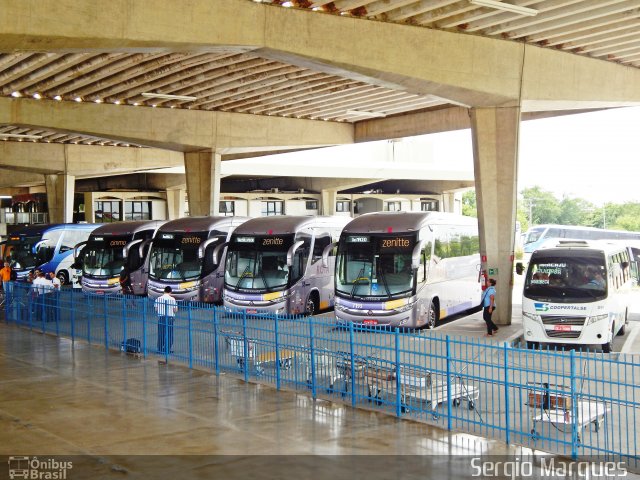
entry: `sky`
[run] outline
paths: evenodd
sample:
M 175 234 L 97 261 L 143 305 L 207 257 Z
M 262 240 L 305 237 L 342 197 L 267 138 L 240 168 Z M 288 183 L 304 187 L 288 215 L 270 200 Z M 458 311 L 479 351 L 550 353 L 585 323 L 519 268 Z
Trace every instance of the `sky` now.
M 620 203 L 631 201 L 640 202 L 640 107 L 632 107 L 521 122 L 519 153 L 518 192 L 527 187 L 538 186 L 553 193 L 560 199 L 565 195 L 574 198 L 582 198 L 600 206 L 607 202 Z M 459 159 L 466 168 L 473 168 L 470 130 L 433 135 L 435 158 Z
M 560 200 L 565 196 L 584 199 L 598 206 L 608 203 L 640 202 L 640 106 L 569 115 L 522 122 L 520 127 L 518 192 L 525 188 L 536 186 L 551 192 Z M 230 170 L 236 163 L 240 171 L 260 173 L 259 168 L 268 169 L 263 174 L 284 174 L 296 166 L 304 165 L 307 176 L 361 177 L 392 178 L 396 175 L 411 175 L 417 178 L 429 178 L 433 175 L 443 178 L 473 179 L 473 159 L 471 131 L 467 129 L 388 141 L 374 142 L 289 153 L 223 163 L 223 174 L 239 173 Z

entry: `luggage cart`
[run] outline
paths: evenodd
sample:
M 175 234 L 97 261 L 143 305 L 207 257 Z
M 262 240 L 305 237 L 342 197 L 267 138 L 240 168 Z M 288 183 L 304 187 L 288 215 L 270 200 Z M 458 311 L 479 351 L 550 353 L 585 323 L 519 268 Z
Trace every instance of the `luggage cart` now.
M 230 331 L 221 331 L 228 349 L 231 356 L 236 358 L 237 365 L 242 372 L 245 368 L 245 360 L 254 366 L 257 375 L 261 375 L 265 372 L 265 368 L 274 368 L 278 364 L 282 370 L 288 370 L 292 367 L 296 352 L 288 349 L 279 349 L 277 356 L 275 350 L 267 350 L 259 353 L 259 344 L 254 340 L 246 338 L 242 333 Z M 278 357 L 278 361 L 276 363 L 276 357 Z
M 589 400 L 576 400 L 574 406 L 574 400 L 567 386 L 544 383 L 529 382 L 528 387 L 527 404 L 533 411 L 531 418 L 532 424 L 531 435 L 534 440 L 540 437 L 538 425 L 547 424 L 563 433 L 571 433 L 574 425 L 578 428 L 577 441 L 581 442 L 581 431 L 593 425 L 595 433 L 599 432 L 611 410 L 605 402 Z
M 336 364 L 336 357 L 330 350 L 323 348 L 315 348 L 314 351 L 313 359 L 315 363 L 315 372 L 316 382 L 319 379 L 328 379 L 329 390 L 331 389 L 336 380 L 340 376 Z M 312 357 L 310 347 L 306 347 L 304 359 L 304 363 L 306 367 L 306 383 L 311 389 L 313 382 Z
M 352 389 L 356 381 L 363 378 L 366 366 L 368 361 L 367 357 L 356 354 L 352 356 L 349 352 L 337 351 L 335 359 L 336 375 L 332 380 L 329 389 L 330 392 L 339 391 L 343 397 L 348 393 L 350 385 Z M 340 382 L 344 382 L 344 390 L 337 390 L 336 385 Z
M 395 365 L 386 360 L 370 362 L 365 373 L 367 380 L 369 399 L 379 405 L 383 404 L 383 397 L 395 399 L 398 383 L 400 387 L 400 395 L 401 409 L 403 413 L 409 411 L 417 404 L 419 411 L 424 404 L 435 420 L 439 417 L 437 409 L 440 404 L 445 403 L 450 399 L 454 406 L 459 406 L 463 401 L 467 402 L 468 409 L 473 411 L 479 396 L 479 389 L 474 386 L 466 385 L 459 375 L 452 375 L 449 383 L 445 375 L 437 375 L 427 370 L 421 370 L 402 367 L 400 371 L 399 381 L 396 381 Z

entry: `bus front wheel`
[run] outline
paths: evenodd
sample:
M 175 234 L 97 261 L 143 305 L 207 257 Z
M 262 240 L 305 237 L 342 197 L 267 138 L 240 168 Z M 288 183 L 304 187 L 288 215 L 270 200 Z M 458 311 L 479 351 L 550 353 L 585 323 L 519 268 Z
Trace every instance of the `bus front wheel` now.
M 316 298 L 316 294 L 312 293 L 311 293 L 307 299 L 306 304 L 306 313 L 309 315 L 314 315 L 317 313 L 318 309 L 318 303 L 319 303 Z
M 62 270 L 60 270 L 57 274 L 57 276 L 63 286 L 69 283 L 69 275 L 66 271 Z
M 602 347 L 602 352 L 605 353 L 609 353 L 613 352 L 614 347 L 615 329 L 614 331 L 615 326 L 613 326 L 611 334 L 611 338 L 608 342 L 603 344 Z
M 439 313 L 438 308 L 436 301 L 432 300 L 430 303 L 427 313 L 427 320 L 425 326 L 428 329 L 432 329 L 436 327 L 438 322 Z

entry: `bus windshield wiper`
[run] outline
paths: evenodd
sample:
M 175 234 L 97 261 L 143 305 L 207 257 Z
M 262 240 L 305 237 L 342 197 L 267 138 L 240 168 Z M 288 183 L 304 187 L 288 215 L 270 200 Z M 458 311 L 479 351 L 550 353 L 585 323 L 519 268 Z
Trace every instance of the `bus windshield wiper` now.
M 240 276 L 238 282 L 237 282 L 235 287 L 236 289 L 240 287 L 239 286 L 241 282 L 249 272 L 250 268 L 250 265 L 247 265 L 247 266 L 243 272 Z
M 265 288 L 267 291 L 271 291 L 271 290 L 268 284 L 266 277 L 262 268 L 260 268 L 260 275 L 263 281 Z
M 381 279 L 387 293 L 387 295 L 391 295 L 386 278 L 386 277 L 382 270 L 379 270 L 378 273 L 378 279 Z
M 350 294 L 353 298 L 354 293 L 358 286 L 360 281 L 365 281 L 369 284 L 369 279 L 365 277 L 361 276 L 364 274 L 365 269 L 364 265 L 358 273 L 358 274 L 354 282 L 352 290 Z

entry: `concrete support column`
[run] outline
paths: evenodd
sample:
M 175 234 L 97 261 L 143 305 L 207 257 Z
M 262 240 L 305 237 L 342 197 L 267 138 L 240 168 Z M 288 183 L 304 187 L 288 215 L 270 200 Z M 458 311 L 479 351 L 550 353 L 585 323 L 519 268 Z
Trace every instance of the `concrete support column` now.
M 167 216 L 168 220 L 172 220 L 184 217 L 185 215 L 185 189 L 166 189 L 167 207 Z
M 511 324 L 513 271 L 514 237 L 516 210 L 517 182 L 517 160 L 520 114 L 520 107 L 484 108 L 471 109 L 472 130 L 476 192 L 480 235 L 480 249 L 482 257 L 482 267 L 490 277 L 495 278 L 497 282 L 497 309 L 493 316 L 495 323 L 504 325 Z
M 51 175 L 45 175 L 45 184 L 47 196 L 49 223 L 73 223 L 73 206 L 75 183 L 75 176 L 63 174 L 53 174 Z
M 337 190 L 333 189 L 322 189 L 321 194 L 322 207 L 321 209 L 322 215 L 335 215 L 336 204 L 337 196 Z
M 218 215 L 219 211 L 220 191 L 220 173 L 221 155 L 211 151 L 207 152 L 190 152 L 184 154 L 184 158 L 189 209 L 190 216 L 214 215 Z

